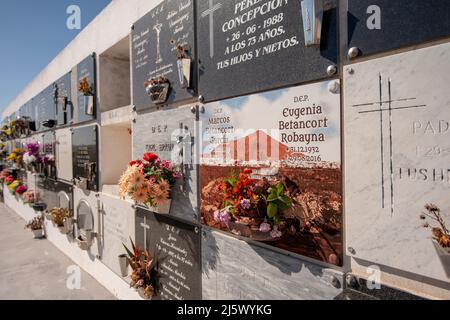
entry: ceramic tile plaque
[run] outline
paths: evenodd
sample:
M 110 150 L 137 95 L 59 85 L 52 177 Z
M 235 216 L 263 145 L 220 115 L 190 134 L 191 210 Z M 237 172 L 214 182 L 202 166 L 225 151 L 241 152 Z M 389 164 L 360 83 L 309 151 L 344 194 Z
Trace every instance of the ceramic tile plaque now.
M 80 188 L 94 191 L 98 190 L 98 140 L 97 125 L 74 129 L 72 133 L 72 153 L 73 177 L 79 185 Z
M 337 28 L 337 18 L 336 1 L 324 0 L 324 11 L 322 29 L 322 38 L 319 46 L 305 47 L 304 30 L 300 0 L 279 0 L 247 1 L 237 0 L 198 0 L 197 5 L 197 12 L 199 67 L 199 94 L 204 96 L 206 102 L 297 84 L 308 81 L 326 78 L 328 66 L 337 64 L 338 59 Z M 309 28 L 309 21 L 305 21 L 305 27 Z
M 96 74 L 96 63 L 95 54 L 93 54 L 86 58 L 81 62 L 72 71 L 71 79 L 72 83 L 71 87 L 74 106 L 74 123 L 81 123 L 94 120 L 96 119 L 97 105 L 97 97 Z M 79 88 L 79 83 L 85 78 L 87 79 L 89 86 L 89 93 L 86 95 L 78 90 Z
M 133 159 L 143 158 L 144 153 L 151 152 L 157 154 L 164 160 L 169 160 L 176 164 L 182 168 L 183 177 L 178 180 L 177 184 L 173 190 L 172 203 L 170 214 L 191 222 L 198 221 L 197 178 L 197 166 L 194 160 L 194 152 L 196 111 L 192 112 L 190 105 L 185 107 L 140 115 L 137 119 L 133 127 Z
M 387 51 L 418 44 L 446 37 L 450 37 L 450 4 L 448 0 L 419 1 L 401 0 L 348 0 L 348 30 L 349 48 L 356 47 L 360 49 L 363 55 L 367 55 Z
M 160 265 L 160 273 L 161 277 L 160 281 L 162 289 L 157 299 L 166 300 L 200 300 L 202 296 L 201 273 L 201 232 L 199 227 L 174 220 L 167 216 L 153 214 L 141 208 L 137 208 L 136 213 L 136 244 L 141 248 L 147 249 L 151 255 L 157 254 Z
M 204 230 L 202 241 L 202 277 L 203 299 L 210 300 L 331 300 L 342 292 L 343 278 L 342 273 L 271 251 L 230 237 L 219 232 Z M 333 286 L 333 279 L 339 281 Z
M 124 244 L 131 249 L 130 238 L 135 240 L 135 211 L 131 203 L 112 197 L 102 194 L 100 200 L 101 205 L 102 235 L 102 242 L 101 261 L 118 275 L 122 277 L 118 256 L 126 253 L 123 244 Z
M 254 240 L 264 242 L 275 247 L 338 265 L 342 264 L 342 196 L 340 118 L 340 85 L 338 79 L 314 84 L 275 91 L 207 104 L 201 118 L 202 137 L 200 178 L 201 198 L 201 219 L 203 224 Z M 228 190 L 224 190 L 224 183 L 228 185 Z
M 66 125 L 72 122 L 73 118 L 73 107 L 71 91 L 71 75 L 72 74 L 68 73 L 62 77 L 55 82 L 54 86 L 56 91 L 55 96 L 57 99 L 57 116 L 58 126 Z
M 56 163 L 57 175 L 58 179 L 64 180 L 70 182 L 72 181 L 73 177 L 73 170 L 72 147 L 72 133 L 70 129 L 62 129 L 55 132 L 56 142 L 56 157 L 55 159 Z
M 194 9 L 194 0 L 165 0 L 133 25 L 132 36 L 132 45 L 133 103 L 139 110 L 155 107 L 154 103 L 146 92 L 145 82 L 153 78 L 166 77 L 171 83 L 166 102 L 170 103 L 185 100 L 195 96 L 196 81 L 195 52 Z M 189 87 L 183 86 L 184 77 L 183 64 L 179 65 L 177 54 L 177 45 L 183 45 L 186 51 L 185 55 L 187 59 L 192 59 L 189 73 L 191 83 Z
M 345 107 L 346 209 L 347 241 L 348 253 L 356 258 L 427 277 L 450 282 L 449 250 L 442 247 L 433 239 L 432 228 L 444 228 L 427 216 L 438 214 L 437 210 L 427 211 L 424 206 L 431 203 L 440 209 L 440 214 L 447 229 L 450 222 L 450 171 L 449 167 L 450 155 L 449 137 L 450 133 L 450 94 L 446 85 L 450 80 L 450 43 L 353 65 L 354 74 L 345 73 Z

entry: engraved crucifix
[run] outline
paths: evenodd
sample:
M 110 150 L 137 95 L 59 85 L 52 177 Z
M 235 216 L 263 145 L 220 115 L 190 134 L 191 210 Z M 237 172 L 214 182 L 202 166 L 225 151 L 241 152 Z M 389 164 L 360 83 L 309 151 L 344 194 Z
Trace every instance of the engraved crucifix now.
M 214 5 L 214 0 L 209 0 L 209 8 L 200 14 L 202 18 L 209 16 L 209 27 L 210 47 L 210 57 L 213 58 L 214 56 L 214 15 L 215 11 L 216 11 L 222 7 L 222 3 L 216 3 L 218 4 Z
M 147 250 L 147 233 L 150 229 L 150 225 L 148 225 L 146 220 L 146 216 L 144 214 L 144 222 L 139 225 L 143 228 L 144 234 L 144 250 Z
M 162 28 L 162 24 L 158 22 L 153 26 L 153 28 L 156 32 L 157 38 L 157 58 L 155 63 L 161 63 L 163 60 L 161 55 L 160 44 L 160 35 Z
M 383 113 L 388 112 L 389 142 L 389 157 L 390 191 L 390 206 L 391 216 L 393 216 L 395 211 L 394 204 L 394 177 L 393 154 L 393 111 L 421 108 L 425 108 L 427 105 L 416 105 L 397 107 L 392 106 L 394 103 L 414 101 L 417 99 L 415 98 L 405 98 L 394 100 L 392 98 L 392 80 L 388 78 L 388 100 L 383 102 L 383 78 L 381 72 L 379 75 L 379 101 L 354 105 L 352 106 L 358 108 L 365 107 L 378 106 L 378 108 L 374 109 L 359 111 L 359 114 L 366 114 L 379 113 L 380 130 L 381 176 L 381 188 L 382 208 L 384 209 L 386 204 L 385 197 L 385 163 L 384 159 L 385 155 L 384 128 L 385 124 L 384 123 Z M 383 107 L 388 104 L 388 107 Z

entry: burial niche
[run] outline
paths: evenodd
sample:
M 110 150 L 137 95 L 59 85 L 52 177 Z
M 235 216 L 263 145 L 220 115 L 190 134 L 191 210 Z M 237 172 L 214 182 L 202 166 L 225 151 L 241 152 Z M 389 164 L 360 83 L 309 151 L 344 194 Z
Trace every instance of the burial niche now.
M 76 234 L 77 238 L 76 239 L 79 246 L 82 250 L 87 250 L 91 247 L 93 239 L 95 235 L 94 231 L 94 216 L 93 211 L 88 201 L 81 199 L 77 207 L 77 211 L 76 228 L 77 232 Z

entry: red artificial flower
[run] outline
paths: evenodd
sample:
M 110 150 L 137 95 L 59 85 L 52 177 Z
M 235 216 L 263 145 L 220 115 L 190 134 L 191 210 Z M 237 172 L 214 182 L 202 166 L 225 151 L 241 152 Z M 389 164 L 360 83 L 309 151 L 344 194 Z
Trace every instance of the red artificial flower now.
M 251 174 L 253 173 L 253 170 L 249 169 L 245 169 L 244 172 L 244 174 L 248 174 L 246 175 Z
M 9 176 L 5 179 L 5 183 L 7 184 L 11 184 L 14 180 L 14 177 L 13 176 Z
M 20 195 L 21 195 L 27 191 L 27 187 L 24 185 L 19 186 L 16 190 L 16 193 Z
M 143 159 L 146 161 L 150 162 L 154 162 L 159 159 L 159 156 L 155 155 L 157 154 L 151 153 L 145 153 Z

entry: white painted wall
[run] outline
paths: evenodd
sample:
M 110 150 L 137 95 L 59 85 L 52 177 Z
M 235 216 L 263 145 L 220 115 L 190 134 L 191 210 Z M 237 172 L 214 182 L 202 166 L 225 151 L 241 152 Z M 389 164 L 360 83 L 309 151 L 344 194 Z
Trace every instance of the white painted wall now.
M 69 71 L 91 53 L 96 52 L 98 56 L 129 35 L 131 29 L 131 25 L 138 20 L 162 1 L 160 0 L 112 0 L 112 2 L 70 43 L 58 54 L 50 64 L 37 75 L 35 79 L 28 84 L 21 93 L 6 106 L 2 114 L 2 118 L 6 117 L 10 115 L 52 83 Z

